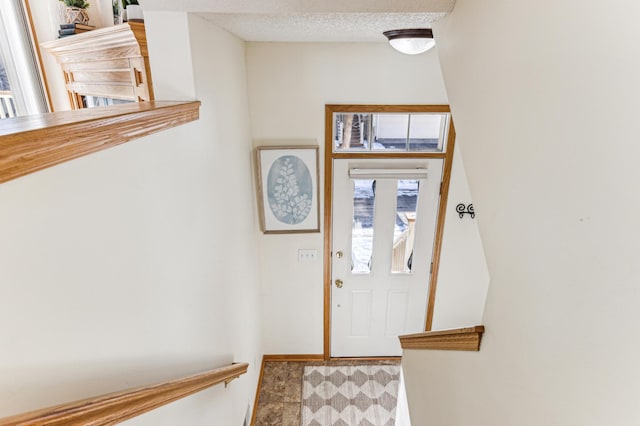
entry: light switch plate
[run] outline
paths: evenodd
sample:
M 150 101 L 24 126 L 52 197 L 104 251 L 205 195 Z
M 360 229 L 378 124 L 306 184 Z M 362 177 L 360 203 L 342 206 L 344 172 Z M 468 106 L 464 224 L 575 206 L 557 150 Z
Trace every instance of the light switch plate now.
M 312 261 L 317 261 L 317 250 L 313 249 L 299 249 L 298 252 L 298 260 L 299 262 Z

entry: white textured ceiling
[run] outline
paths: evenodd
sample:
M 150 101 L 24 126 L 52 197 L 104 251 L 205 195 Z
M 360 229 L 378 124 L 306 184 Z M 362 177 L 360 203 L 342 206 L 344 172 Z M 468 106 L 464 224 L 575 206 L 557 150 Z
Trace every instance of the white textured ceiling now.
M 247 41 L 298 42 L 386 42 L 383 31 L 402 28 L 431 28 L 431 23 L 446 15 L 442 13 L 412 13 L 408 14 L 392 13 L 330 13 L 308 14 L 269 15 L 243 14 L 208 14 L 200 14 L 206 19 Z
M 171 10 L 197 13 L 206 19 L 247 41 L 305 42 L 385 42 L 382 31 L 404 28 L 431 28 L 432 23 L 449 13 L 454 8 L 455 0 L 214 0 L 141 0 L 143 10 Z

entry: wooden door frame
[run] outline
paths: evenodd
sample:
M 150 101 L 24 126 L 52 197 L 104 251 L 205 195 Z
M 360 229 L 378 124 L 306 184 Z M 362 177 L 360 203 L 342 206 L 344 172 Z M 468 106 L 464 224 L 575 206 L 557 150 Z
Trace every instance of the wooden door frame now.
M 441 251 L 453 156 L 455 145 L 455 128 L 450 117 L 445 153 L 408 153 L 404 152 L 382 153 L 357 153 L 351 152 L 333 153 L 333 112 L 372 113 L 409 113 L 432 112 L 450 113 L 450 107 L 446 105 L 350 105 L 328 104 L 325 109 L 324 178 L 324 263 L 323 267 L 324 297 L 324 359 L 328 360 L 332 358 L 330 354 L 331 316 L 331 291 L 332 281 L 331 277 L 332 253 L 333 163 L 333 159 L 370 159 L 383 158 L 387 159 L 428 158 L 444 159 L 443 170 L 432 260 L 433 264 L 430 279 L 426 312 L 425 331 L 431 331 Z

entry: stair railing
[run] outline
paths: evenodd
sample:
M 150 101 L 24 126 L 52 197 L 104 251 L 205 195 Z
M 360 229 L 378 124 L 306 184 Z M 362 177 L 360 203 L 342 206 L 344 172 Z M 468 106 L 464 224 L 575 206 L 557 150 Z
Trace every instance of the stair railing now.
M 233 380 L 246 373 L 248 368 L 248 363 L 235 363 L 230 365 L 182 378 L 153 385 L 134 388 L 37 410 L 0 419 L 0 426 L 34 426 L 38 425 L 57 426 L 82 426 L 86 425 L 97 426 L 113 425 L 129 419 L 164 405 L 224 382 L 225 386 Z

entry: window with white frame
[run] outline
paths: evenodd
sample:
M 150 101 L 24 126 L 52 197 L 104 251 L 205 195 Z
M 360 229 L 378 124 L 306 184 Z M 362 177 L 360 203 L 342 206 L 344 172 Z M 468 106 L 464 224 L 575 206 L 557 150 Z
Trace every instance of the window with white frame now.
M 333 132 L 334 152 L 343 152 L 348 151 L 361 153 L 372 152 L 444 152 L 446 147 L 447 129 L 449 124 L 450 114 L 441 112 L 399 113 L 381 113 L 334 113 L 333 122 Z
M 0 118 L 4 118 L 48 112 L 48 104 L 43 81 L 40 71 L 39 64 L 26 12 L 26 6 L 23 0 L 1 0 L 0 5 Z

